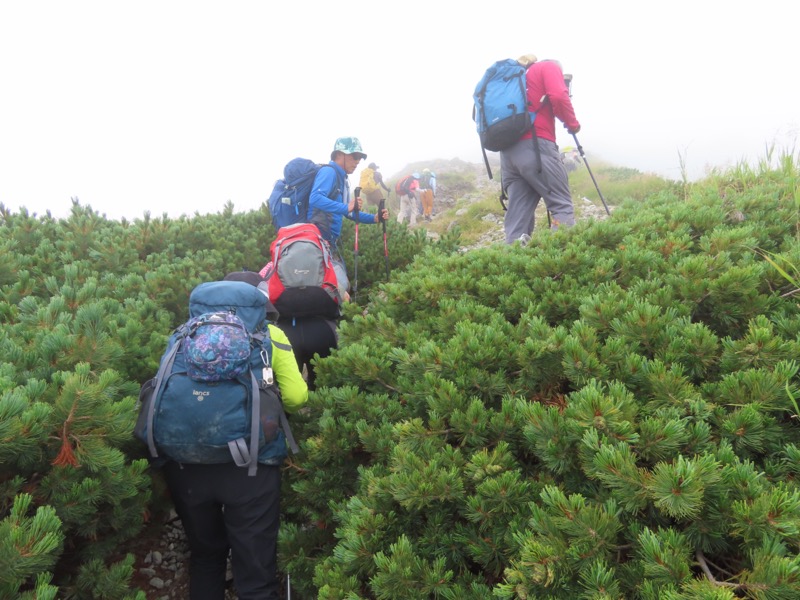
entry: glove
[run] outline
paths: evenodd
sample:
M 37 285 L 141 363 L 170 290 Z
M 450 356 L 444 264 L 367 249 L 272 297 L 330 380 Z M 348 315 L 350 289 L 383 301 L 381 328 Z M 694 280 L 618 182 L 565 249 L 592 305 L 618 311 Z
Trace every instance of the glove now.
M 567 127 L 568 132 L 569 134 L 573 135 L 577 134 L 580 130 L 581 128 L 579 124 L 577 126 L 573 128 Z

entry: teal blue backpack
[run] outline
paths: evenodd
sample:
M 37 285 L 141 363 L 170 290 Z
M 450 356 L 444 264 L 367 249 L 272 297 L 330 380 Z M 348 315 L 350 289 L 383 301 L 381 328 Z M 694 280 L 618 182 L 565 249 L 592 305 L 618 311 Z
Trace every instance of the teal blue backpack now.
M 158 461 L 170 460 L 190 464 L 214 464 L 232 462 L 254 475 L 258 464 L 280 464 L 285 457 L 287 439 L 294 453 L 298 448 L 291 434 L 271 368 L 272 348 L 267 319 L 267 298 L 257 287 L 241 281 L 219 281 L 200 284 L 191 292 L 189 304 L 190 319 L 173 332 L 161 360 L 157 375 L 143 385 L 140 394 L 140 411 L 135 434 L 147 446 L 151 459 Z
M 512 146 L 528 131 L 532 129 L 536 114 L 528 105 L 526 79 L 527 68 L 511 58 L 495 62 L 488 68 L 474 90 L 473 97 L 474 106 L 472 115 L 475 122 L 488 175 L 492 178 L 486 151 L 502 151 Z

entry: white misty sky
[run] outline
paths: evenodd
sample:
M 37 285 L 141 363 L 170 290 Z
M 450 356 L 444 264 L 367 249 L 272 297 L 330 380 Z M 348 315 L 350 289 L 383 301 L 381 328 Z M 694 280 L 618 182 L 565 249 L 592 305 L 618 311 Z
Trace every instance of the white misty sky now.
M 778 0 L 718 0 L 529 2 L 498 0 L 487 2 L 392 0 L 352 3 L 323 1 L 89 0 L 0 1 L 0 202 L 10 209 L 65 216 L 73 196 L 110 218 L 217 213 L 229 199 L 237 210 L 254 210 L 267 198 L 286 161 L 298 155 L 326 162 L 336 137 L 354 135 L 388 178 L 413 161 L 457 158 L 482 163 L 472 116 L 472 93 L 484 70 L 494 61 L 530 53 L 560 60 L 566 72 L 574 74 L 573 103 L 583 130 L 577 135 L 588 157 L 676 179 L 682 176 L 681 160 L 690 179 L 701 177 L 711 168 L 765 160 L 769 146 L 795 155 L 800 121 L 800 77 L 796 68 L 798 5 Z M 559 123 L 562 145 L 574 144 Z

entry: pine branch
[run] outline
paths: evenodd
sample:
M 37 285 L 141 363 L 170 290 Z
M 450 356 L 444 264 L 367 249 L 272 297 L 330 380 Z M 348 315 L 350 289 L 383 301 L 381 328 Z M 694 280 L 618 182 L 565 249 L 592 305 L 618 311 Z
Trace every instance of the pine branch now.
M 702 550 L 699 547 L 696 551 L 696 557 L 701 568 L 705 574 L 708 580 L 715 584 L 720 586 L 738 590 L 744 587 L 740 584 L 736 584 L 728 582 L 721 582 L 716 579 L 709 567 Z

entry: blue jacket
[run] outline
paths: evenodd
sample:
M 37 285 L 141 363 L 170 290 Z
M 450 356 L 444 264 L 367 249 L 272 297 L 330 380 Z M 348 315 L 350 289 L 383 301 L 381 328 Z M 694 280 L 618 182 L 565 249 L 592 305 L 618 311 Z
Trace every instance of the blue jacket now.
M 354 220 L 353 214 L 347 212 L 350 194 L 349 185 L 346 172 L 332 160 L 330 164 L 334 169 L 320 169 L 316 175 L 309 199 L 308 221 L 317 225 L 323 238 L 335 247 L 341 233 L 343 217 Z M 362 223 L 375 223 L 375 216 L 371 213 L 358 212 L 358 220 Z

